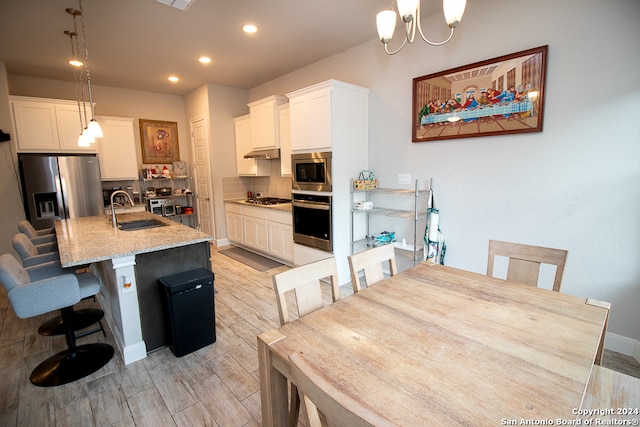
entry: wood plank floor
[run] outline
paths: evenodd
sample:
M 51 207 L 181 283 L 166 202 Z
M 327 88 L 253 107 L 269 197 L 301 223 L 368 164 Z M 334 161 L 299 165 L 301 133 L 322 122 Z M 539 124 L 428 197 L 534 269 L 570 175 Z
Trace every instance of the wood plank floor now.
M 4 290 L 0 291 L 0 426 L 190 426 L 248 427 L 261 425 L 256 336 L 260 333 L 278 326 L 278 314 L 270 276 L 288 268 L 283 266 L 262 273 L 217 252 L 216 248 L 212 248 L 212 266 L 215 274 L 217 343 L 180 358 L 175 358 L 168 347 L 155 352 L 143 360 L 126 366 L 118 354 L 102 369 L 89 377 L 68 385 L 51 388 L 34 387 L 29 380 L 30 371 L 41 361 L 66 347 L 64 337 L 41 337 L 36 331 L 38 325 L 56 313 L 29 319 L 18 319 L 10 307 Z M 604 365 L 640 377 L 640 365 L 632 358 L 606 351 Z M 108 337 L 96 334 L 78 340 L 79 344 L 91 342 L 113 342 L 109 330 Z M 344 297 L 351 293 L 350 285 L 341 288 Z M 82 306 L 92 306 L 96 303 L 84 301 Z M 327 289 L 326 300 L 330 300 Z

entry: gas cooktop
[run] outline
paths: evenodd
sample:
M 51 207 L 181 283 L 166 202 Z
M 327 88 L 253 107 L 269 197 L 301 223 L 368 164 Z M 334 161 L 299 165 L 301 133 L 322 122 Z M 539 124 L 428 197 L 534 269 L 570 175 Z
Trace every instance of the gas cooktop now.
M 249 204 L 262 205 L 273 205 L 290 203 L 292 201 L 289 199 L 270 197 L 262 197 L 260 198 L 253 198 L 247 199 L 243 202 Z

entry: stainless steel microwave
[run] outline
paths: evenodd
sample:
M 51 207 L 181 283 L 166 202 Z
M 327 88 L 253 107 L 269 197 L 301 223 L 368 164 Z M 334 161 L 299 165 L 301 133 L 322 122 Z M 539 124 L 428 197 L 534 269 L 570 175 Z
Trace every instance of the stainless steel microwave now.
M 298 190 L 328 192 L 332 192 L 331 179 L 331 152 L 314 152 L 310 153 L 291 154 L 292 180 L 292 190 Z

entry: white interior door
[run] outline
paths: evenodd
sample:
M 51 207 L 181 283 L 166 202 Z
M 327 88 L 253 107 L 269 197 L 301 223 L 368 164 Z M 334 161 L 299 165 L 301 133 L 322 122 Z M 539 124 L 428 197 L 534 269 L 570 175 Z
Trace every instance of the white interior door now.
M 208 234 L 213 236 L 214 224 L 213 204 L 212 189 L 210 177 L 209 147 L 208 134 L 204 118 L 191 119 L 191 130 L 194 162 L 193 173 L 195 187 L 197 210 L 199 225 L 199 229 Z

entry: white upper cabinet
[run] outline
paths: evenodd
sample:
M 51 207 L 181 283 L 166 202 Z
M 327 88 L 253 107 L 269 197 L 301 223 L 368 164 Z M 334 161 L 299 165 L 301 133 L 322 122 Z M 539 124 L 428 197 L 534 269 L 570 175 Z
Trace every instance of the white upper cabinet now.
M 292 151 L 317 149 L 331 149 L 331 87 L 319 87 L 309 91 L 302 90 L 290 95 L 290 101 L 291 135 L 291 147 Z
M 270 176 L 270 164 L 268 160 L 258 160 L 254 158 L 245 159 L 244 155 L 252 151 L 251 141 L 252 129 L 251 123 L 253 118 L 249 115 L 234 118 L 236 147 L 236 154 L 237 172 L 239 176 Z
M 284 104 L 279 107 L 280 144 L 281 176 L 291 176 L 291 154 L 290 131 L 290 108 L 288 104 Z
M 11 96 L 10 99 L 15 128 L 18 152 L 45 152 L 49 153 L 62 152 L 96 152 L 97 148 L 94 143 L 89 147 L 78 147 L 77 142 L 81 132 L 80 115 L 77 102 L 51 99 Z
M 97 117 L 97 119 L 103 130 L 104 137 L 98 139 L 98 149 L 101 173 L 102 180 L 138 180 L 138 166 L 135 145 L 134 123 L 135 119 L 122 117 L 105 117 Z
M 265 149 L 280 148 L 279 125 L 279 118 L 278 107 L 283 104 L 287 104 L 287 98 L 280 96 L 271 96 L 248 104 L 250 109 L 252 138 L 251 139 L 251 148 L 255 150 Z
M 291 151 L 305 151 L 332 150 L 338 136 L 347 135 L 352 132 L 351 127 L 355 128 L 363 124 L 355 122 L 351 123 L 349 117 L 360 115 L 357 109 L 362 109 L 367 102 L 368 96 L 368 89 L 333 80 L 329 80 L 288 94 L 290 110 Z

